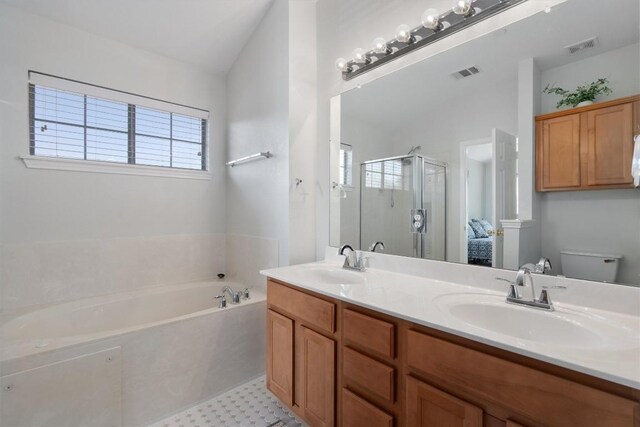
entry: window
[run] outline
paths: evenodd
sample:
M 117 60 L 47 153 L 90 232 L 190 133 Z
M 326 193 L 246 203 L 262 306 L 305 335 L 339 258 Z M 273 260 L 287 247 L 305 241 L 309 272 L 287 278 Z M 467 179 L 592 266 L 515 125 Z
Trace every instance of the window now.
M 353 189 L 353 167 L 352 146 L 347 144 L 340 144 L 340 159 L 339 163 L 340 173 L 340 184 L 342 188 Z
M 208 115 L 205 111 L 144 97 L 36 73 L 30 73 L 29 95 L 30 99 L 30 155 L 82 160 L 86 160 L 198 170 L 207 170 L 206 148 Z
M 365 167 L 365 187 L 372 188 L 384 189 L 403 190 L 402 160 L 400 159 L 393 160 L 379 161 L 371 163 L 367 163 Z

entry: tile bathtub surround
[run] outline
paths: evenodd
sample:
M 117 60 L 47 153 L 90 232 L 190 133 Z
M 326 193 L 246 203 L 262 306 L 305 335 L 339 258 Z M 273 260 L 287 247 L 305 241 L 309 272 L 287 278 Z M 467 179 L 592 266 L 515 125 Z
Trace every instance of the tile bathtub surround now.
M 130 238 L 37 242 L 26 244 L 5 244 L 0 247 L 0 312 L 35 305 L 59 302 L 158 285 L 189 282 L 209 279 L 225 269 L 225 236 L 221 234 L 203 235 L 176 235 Z
M 151 425 L 150 427 L 245 427 L 253 426 L 262 427 L 305 427 L 304 423 L 296 418 L 294 414 L 274 397 L 266 388 L 264 375 L 256 380 L 251 381 L 214 398 Z
M 207 314 L 147 328 L 85 344 L 76 345 L 0 362 L 0 377 L 26 372 L 45 366 L 116 347 L 121 348 L 122 383 L 121 392 L 123 426 L 143 426 L 201 402 L 264 374 L 265 360 L 265 338 L 264 327 L 266 303 L 255 298 L 251 302 Z M 55 393 L 75 382 L 70 377 L 68 384 L 51 383 L 42 378 L 39 385 Z M 0 425 L 5 425 L 2 420 L 0 415 Z
M 255 287 L 261 289 L 265 289 L 265 281 L 263 276 L 259 272 L 264 269 L 276 267 L 279 265 L 279 247 L 277 239 L 265 238 L 235 234 L 228 234 L 226 238 L 226 258 L 227 276 L 229 280 L 240 283 L 244 283 L 250 287 Z

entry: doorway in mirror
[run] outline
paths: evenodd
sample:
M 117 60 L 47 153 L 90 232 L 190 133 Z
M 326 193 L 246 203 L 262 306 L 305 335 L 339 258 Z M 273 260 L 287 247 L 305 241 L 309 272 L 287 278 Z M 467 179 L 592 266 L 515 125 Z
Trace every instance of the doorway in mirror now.
M 460 234 L 460 261 L 464 263 L 503 268 L 504 234 L 501 221 L 517 218 L 517 137 L 498 129 L 493 129 L 491 138 L 462 142 L 460 146 L 461 183 L 460 218 L 461 227 L 465 232 Z

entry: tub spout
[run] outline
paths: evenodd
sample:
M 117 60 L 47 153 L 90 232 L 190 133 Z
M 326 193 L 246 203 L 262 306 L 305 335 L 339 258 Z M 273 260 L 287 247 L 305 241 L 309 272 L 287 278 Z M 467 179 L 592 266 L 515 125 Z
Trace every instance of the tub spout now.
M 228 286 L 225 286 L 222 290 L 222 294 L 228 293 L 231 298 L 231 303 L 234 304 L 239 304 L 242 295 L 242 291 L 238 292 L 233 291 L 233 289 Z

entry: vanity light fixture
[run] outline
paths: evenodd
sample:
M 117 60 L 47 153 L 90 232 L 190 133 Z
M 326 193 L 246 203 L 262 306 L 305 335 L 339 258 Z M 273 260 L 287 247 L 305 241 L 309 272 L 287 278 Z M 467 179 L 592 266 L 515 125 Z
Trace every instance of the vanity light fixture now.
M 528 0 L 454 0 L 451 9 L 443 14 L 432 8 L 426 10 L 421 16 L 421 25 L 414 28 L 404 24 L 397 27 L 394 39 L 388 41 L 381 37 L 374 39 L 372 48 L 369 52 L 359 48 L 354 50 L 352 60 L 340 58 L 336 61 L 335 66 L 342 74 L 343 80 L 350 80 L 364 73 L 404 55 L 414 50 L 428 45 L 523 2 Z
M 411 34 L 411 30 L 409 26 L 405 24 L 401 24 L 403 25 L 398 26 L 396 30 L 396 36 L 395 38 L 397 42 L 402 43 L 409 44 L 414 43 L 416 39 Z
M 434 8 L 430 8 L 423 13 L 421 21 L 423 26 L 428 29 L 435 31 L 440 31 L 443 27 L 443 25 L 440 21 L 440 15 L 438 11 Z
M 386 55 L 391 53 L 392 51 L 387 45 L 387 43 L 385 39 L 381 37 L 379 37 L 373 40 L 373 52 L 377 54 L 384 54 Z
M 453 0 L 452 11 L 456 14 L 466 16 L 471 16 L 476 12 L 472 6 L 472 0 Z
M 358 48 L 356 49 L 355 49 L 353 53 L 354 57 L 353 61 L 357 64 L 366 64 L 371 62 L 371 59 L 367 57 L 367 55 L 364 49 Z

